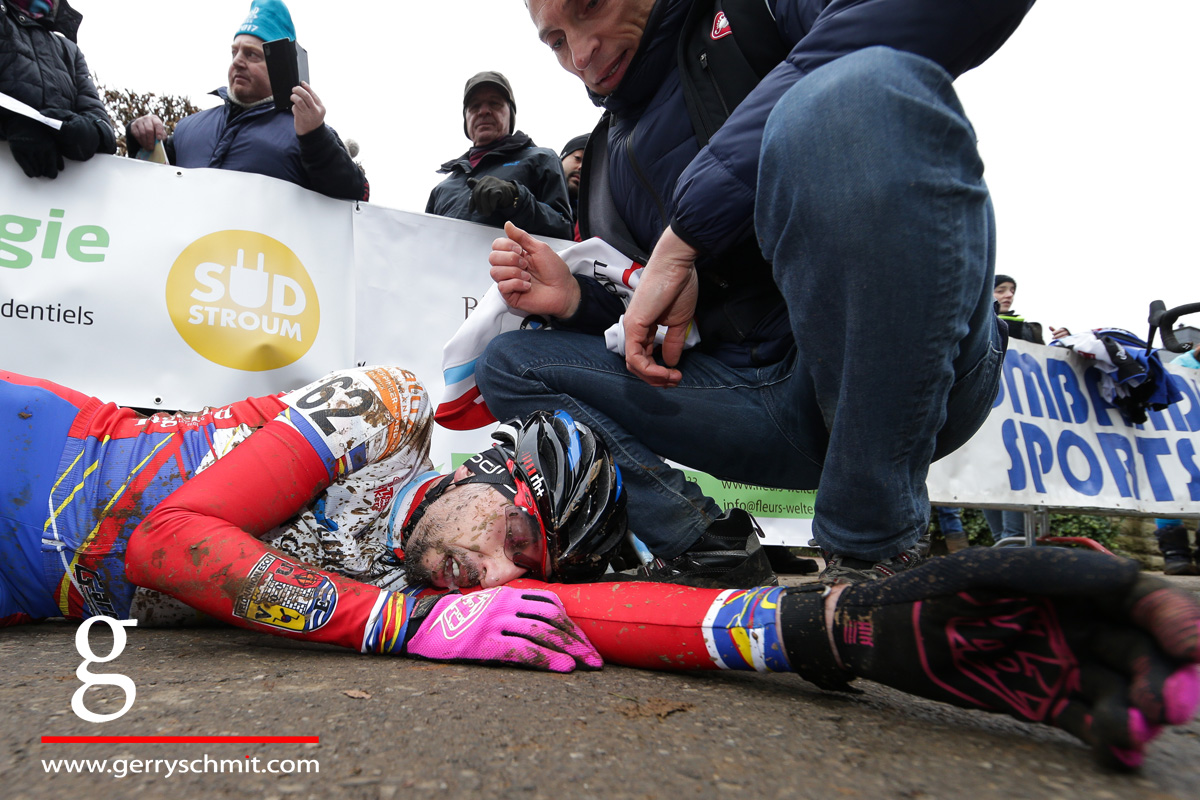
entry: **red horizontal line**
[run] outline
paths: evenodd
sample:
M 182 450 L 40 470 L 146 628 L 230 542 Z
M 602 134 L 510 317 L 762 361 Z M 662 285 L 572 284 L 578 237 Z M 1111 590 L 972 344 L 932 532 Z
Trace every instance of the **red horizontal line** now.
M 134 744 L 176 743 L 206 744 L 237 743 L 242 744 L 307 743 L 319 743 L 319 736 L 230 736 L 42 736 L 40 741 L 44 744 L 98 743 Z

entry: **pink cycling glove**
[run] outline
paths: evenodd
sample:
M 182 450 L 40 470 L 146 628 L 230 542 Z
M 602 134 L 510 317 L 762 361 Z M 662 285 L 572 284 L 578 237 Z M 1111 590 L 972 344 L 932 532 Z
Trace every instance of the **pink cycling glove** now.
M 454 594 L 421 600 L 409 623 L 412 633 L 405 646 L 408 655 L 434 660 L 508 664 L 558 672 L 570 672 L 577 668 L 600 669 L 603 660 L 585 635 L 569 617 L 559 599 L 549 592 L 501 586 L 468 594 Z

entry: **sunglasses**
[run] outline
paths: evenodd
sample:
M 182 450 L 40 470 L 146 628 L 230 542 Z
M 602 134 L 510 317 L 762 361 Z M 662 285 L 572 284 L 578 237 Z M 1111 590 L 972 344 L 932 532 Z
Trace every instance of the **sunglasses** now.
M 505 528 L 504 550 L 506 555 L 515 565 L 528 571 L 532 578 L 545 578 L 543 566 L 546 553 L 546 539 L 537 520 L 527 509 L 512 504 L 504 506 Z

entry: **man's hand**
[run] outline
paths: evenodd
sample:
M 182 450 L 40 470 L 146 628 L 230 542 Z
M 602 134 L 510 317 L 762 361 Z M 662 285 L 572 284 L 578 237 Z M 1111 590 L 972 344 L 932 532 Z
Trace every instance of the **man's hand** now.
M 602 659 L 584 634 L 568 616 L 560 600 L 550 592 L 501 586 L 468 594 L 453 594 L 422 599 L 409 623 L 409 638 L 405 645 L 406 654 L 433 660 L 505 664 L 558 672 L 570 672 L 577 668 L 598 669 L 602 667 Z
M 134 120 L 129 127 L 141 150 L 152 151 L 158 141 L 164 141 L 167 135 L 163 121 L 157 116 L 153 114 L 148 114 Z
M 494 176 L 485 176 L 481 178 L 469 178 L 466 183 L 472 190 L 468 210 L 488 218 L 497 213 L 504 219 L 510 218 L 515 209 L 520 193 L 516 183 L 500 179 Z
M 924 697 L 1058 727 L 1087 742 L 1108 765 L 1130 768 L 1140 765 L 1146 745 L 1167 725 L 1187 724 L 1200 702 L 1200 604 L 1189 594 L 1160 579 L 1139 574 L 1136 563 L 1105 554 L 1039 547 L 995 550 L 980 548 L 937 559 L 888 579 L 836 588 L 825 603 L 826 632 L 838 664 L 851 676 L 863 677 Z M 827 671 L 812 677 L 831 686 Z M 791 645 L 788 650 L 802 660 L 804 651 Z M 801 594 L 794 603 L 811 602 Z M 804 676 L 803 664 L 792 663 Z
M 44 177 L 53 179 L 64 166 L 63 157 L 56 144 L 55 130 L 41 123 L 19 116 L 14 115 L 8 123 L 8 141 L 14 159 L 29 178 Z
M 1056 340 L 1071 335 L 1070 331 L 1067 327 L 1057 328 L 1051 325 L 1049 329 L 1052 335 L 1052 340 Z
M 319 97 L 308 83 L 302 81 L 300 85 L 293 88 L 290 98 L 293 105 L 292 112 L 294 119 L 294 125 L 297 136 L 301 136 L 316 130 L 324 124 L 326 110 Z
M 60 115 L 48 111 L 46 116 L 55 116 L 64 122 L 56 136 L 59 151 L 64 157 L 78 161 L 85 161 L 95 155 L 100 145 L 100 133 L 94 120 L 85 116 L 69 112 L 65 112 Z
M 669 226 L 660 238 L 642 274 L 624 318 L 625 350 L 627 369 L 653 386 L 672 387 L 678 384 L 682 376 L 675 367 L 683 350 L 688 326 L 694 314 L 698 297 L 698 283 L 695 267 L 696 250 L 679 238 Z M 654 360 L 655 338 L 659 324 L 668 327 L 662 346 L 663 367 Z
M 568 318 L 574 315 L 579 306 L 581 293 L 578 283 L 566 264 L 551 247 L 510 222 L 506 222 L 504 228 L 506 236 L 494 240 L 489 258 L 491 278 L 495 281 L 503 299 L 509 307 L 530 314 L 546 315 L 559 318 Z

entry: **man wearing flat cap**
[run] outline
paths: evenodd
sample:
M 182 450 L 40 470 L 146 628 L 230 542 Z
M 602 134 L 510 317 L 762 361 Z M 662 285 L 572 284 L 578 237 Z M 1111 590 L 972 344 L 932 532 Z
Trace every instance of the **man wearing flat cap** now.
M 292 89 L 290 110 L 280 110 L 275 107 L 262 44 L 282 39 L 296 40 L 296 32 L 287 6 L 280 0 L 253 0 L 248 16 L 234 34 L 227 86 L 213 91 L 224 103 L 180 120 L 169 137 L 160 118 L 152 114 L 140 117 L 128 125 L 126 140 L 128 155 L 136 157 L 141 150 L 152 151 L 161 140 L 170 164 L 189 168 L 206 167 L 269 175 L 335 198 L 368 201 L 370 188 L 363 173 L 333 129 L 324 123 L 326 108 L 307 81 Z
M 479 72 L 467 81 L 463 97 L 464 132 L 473 146 L 459 157 L 443 164 L 438 171 L 448 176 L 432 190 L 425 211 L 429 213 L 500 227 L 508 220 L 533 234 L 571 239 L 572 215 L 562 168 L 558 156 L 550 149 L 536 147 L 529 136 L 515 127 L 516 106 L 511 87 L 506 77 L 497 71 Z

